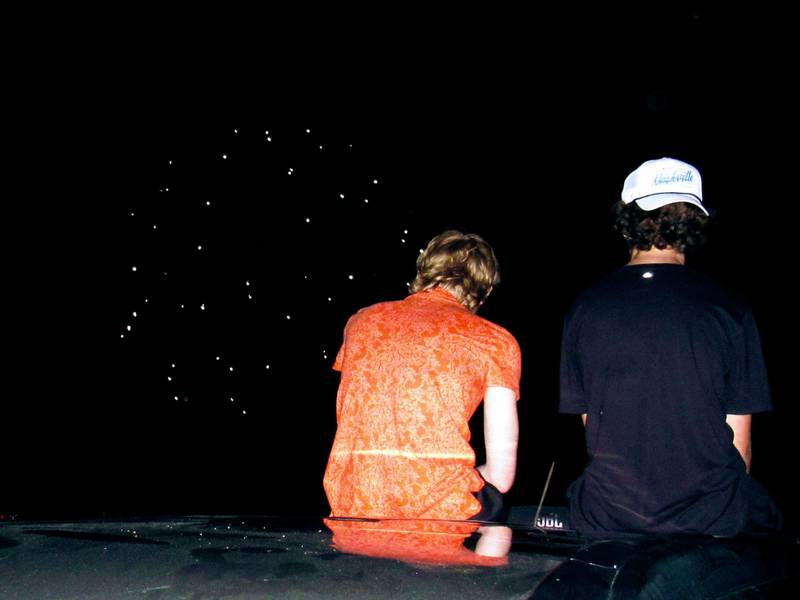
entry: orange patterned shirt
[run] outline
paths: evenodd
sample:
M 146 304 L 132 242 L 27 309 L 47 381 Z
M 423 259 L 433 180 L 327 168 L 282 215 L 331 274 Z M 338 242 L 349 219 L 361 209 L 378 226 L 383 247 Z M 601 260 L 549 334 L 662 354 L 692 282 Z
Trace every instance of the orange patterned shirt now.
M 470 312 L 447 291 L 437 288 L 410 295 L 401 301 L 379 303 L 363 309 L 349 319 L 334 367 L 342 372 L 337 397 L 337 430 L 324 478 L 324 487 L 334 516 L 357 517 L 467 519 L 481 511 L 481 506 L 471 492 L 479 491 L 485 484 L 475 468 L 475 456 L 470 441 L 469 420 L 491 385 L 510 388 L 518 399 L 522 357 L 515 338 L 505 329 Z

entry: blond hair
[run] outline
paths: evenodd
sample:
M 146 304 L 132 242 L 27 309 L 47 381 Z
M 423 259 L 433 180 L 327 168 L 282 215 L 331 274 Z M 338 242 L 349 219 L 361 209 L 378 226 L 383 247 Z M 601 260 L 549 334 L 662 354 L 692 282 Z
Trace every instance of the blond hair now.
M 460 302 L 474 313 L 488 296 L 493 286 L 497 285 L 500 280 L 499 264 L 491 246 L 477 234 L 467 234 L 454 230 L 448 230 L 434 237 L 417 259 L 417 276 L 409 288 L 412 293 L 434 288 L 441 287 L 453 293 Z

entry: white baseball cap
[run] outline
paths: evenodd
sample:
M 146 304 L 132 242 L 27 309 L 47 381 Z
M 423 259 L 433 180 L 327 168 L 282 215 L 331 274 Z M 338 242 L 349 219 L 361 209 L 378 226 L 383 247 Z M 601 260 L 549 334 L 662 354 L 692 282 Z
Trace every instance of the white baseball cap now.
M 667 157 L 644 162 L 625 179 L 621 196 L 624 203 L 628 204 L 635 201 L 640 208 L 647 211 L 656 209 L 675 202 L 687 202 L 699 207 L 705 214 L 709 214 L 702 202 L 702 185 L 700 173 L 695 167 L 687 163 Z

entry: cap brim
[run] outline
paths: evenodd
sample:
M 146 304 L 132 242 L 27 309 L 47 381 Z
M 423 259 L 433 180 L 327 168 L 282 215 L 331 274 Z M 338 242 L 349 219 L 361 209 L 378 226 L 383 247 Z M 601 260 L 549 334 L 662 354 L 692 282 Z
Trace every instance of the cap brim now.
M 666 205 L 678 202 L 686 202 L 699 207 L 708 217 L 709 213 L 696 196 L 690 194 L 670 193 L 661 193 L 651 195 L 636 199 L 635 201 L 640 208 L 647 211 L 656 209 Z

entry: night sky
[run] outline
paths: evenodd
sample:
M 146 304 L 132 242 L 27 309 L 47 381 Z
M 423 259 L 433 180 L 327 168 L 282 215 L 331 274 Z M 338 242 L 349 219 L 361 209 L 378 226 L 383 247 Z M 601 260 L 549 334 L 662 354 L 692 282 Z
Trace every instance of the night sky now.
M 747 298 L 760 327 L 776 412 L 755 417 L 753 474 L 768 486 L 788 513 L 798 504 L 790 485 L 795 472 L 795 301 L 786 290 L 796 269 L 789 259 L 796 160 L 775 142 L 796 128 L 796 116 L 781 73 L 782 52 L 720 38 L 720 19 L 698 12 L 672 16 L 674 49 L 657 52 L 635 43 L 599 57 L 589 50 L 557 67 L 534 47 L 511 61 L 499 49 L 487 56 L 473 48 L 461 63 L 444 53 L 431 60 L 416 59 L 396 76 L 370 69 L 334 72 L 300 87 L 273 86 L 238 106 L 236 89 L 199 100 L 208 83 L 183 86 L 180 76 L 162 72 L 145 86 L 122 87 L 87 109 L 63 151 L 75 168 L 50 235 L 22 251 L 21 270 L 34 292 L 17 294 L 22 306 L 11 327 L 20 334 L 12 367 L 25 383 L 6 399 L 3 450 L 5 474 L 0 513 L 37 517 L 206 513 L 327 514 L 321 479 L 334 433 L 337 375 L 331 368 L 348 316 L 366 304 L 404 297 L 418 254 L 430 238 L 449 227 L 479 233 L 495 248 L 504 278 L 480 314 L 510 329 L 523 349 L 519 474 L 509 500 L 524 505 L 538 502 L 552 460 L 557 464 L 545 504 L 563 504 L 564 491 L 585 460 L 579 419 L 557 415 L 559 337 L 563 316 L 577 292 L 626 260 L 626 247 L 611 229 L 609 211 L 628 172 L 647 159 L 670 156 L 695 164 L 704 176 L 705 203 L 717 213 L 707 246 L 688 261 Z M 481 411 L 473 419 L 473 441 L 481 457 Z

